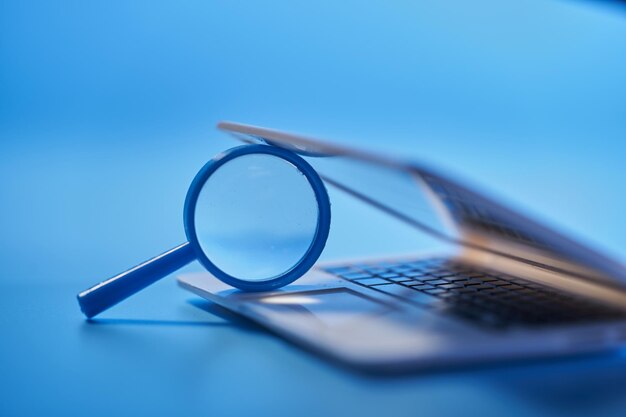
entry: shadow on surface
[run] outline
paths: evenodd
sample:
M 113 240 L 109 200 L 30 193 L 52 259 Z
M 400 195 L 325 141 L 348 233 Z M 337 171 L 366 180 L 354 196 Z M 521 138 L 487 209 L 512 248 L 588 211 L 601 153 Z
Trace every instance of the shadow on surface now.
M 228 326 L 232 326 L 232 323 L 226 322 L 217 322 L 195 321 L 161 320 L 139 319 L 125 319 L 103 318 L 98 319 L 93 319 L 87 320 L 87 323 L 91 325 L 107 325 L 105 326 L 114 325 L 126 325 L 149 326 L 192 326 L 207 327 Z
M 222 324 L 227 324 L 247 330 L 259 332 L 266 332 L 266 330 L 254 322 L 223 307 L 207 300 L 201 299 L 190 299 L 187 303 L 195 307 L 211 314 L 226 321 Z
M 214 327 L 238 327 L 247 330 L 263 331 L 261 327 L 253 322 L 241 316 L 239 316 L 218 305 L 206 300 L 200 300 L 194 299 L 188 301 L 189 304 L 224 320 L 225 321 L 205 321 L 183 320 L 170 320 L 111 318 L 94 318 L 85 320 L 85 323 L 92 326 L 120 326 L 124 325 L 137 326 L 169 326 L 176 327 L 181 326 Z

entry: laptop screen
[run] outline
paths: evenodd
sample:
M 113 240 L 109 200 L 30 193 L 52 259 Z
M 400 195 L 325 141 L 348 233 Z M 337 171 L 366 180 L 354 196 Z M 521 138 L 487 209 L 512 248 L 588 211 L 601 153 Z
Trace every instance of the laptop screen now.
M 334 145 L 317 140 L 268 129 L 225 122 L 218 126 L 246 143 L 262 143 L 282 147 L 299 153 L 313 166 L 327 183 L 401 220 L 422 232 L 465 248 L 487 252 L 491 254 L 619 287 L 626 287 L 626 268 L 618 262 L 498 202 L 496 198 L 487 196 L 475 189 L 432 168 L 414 161 L 407 161 Z

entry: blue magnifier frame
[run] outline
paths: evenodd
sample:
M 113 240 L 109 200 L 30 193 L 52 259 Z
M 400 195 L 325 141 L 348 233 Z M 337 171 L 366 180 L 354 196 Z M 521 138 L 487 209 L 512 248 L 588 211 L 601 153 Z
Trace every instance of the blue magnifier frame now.
M 82 311 L 89 319 L 175 271 L 197 259 L 213 276 L 230 285 L 245 291 L 269 291 L 287 285 L 303 275 L 312 267 L 319 257 L 325 246 L 329 232 L 331 219 L 330 201 L 324 183 L 312 166 L 301 157 L 293 152 L 279 147 L 255 144 L 235 147 L 221 153 L 205 164 L 192 181 L 186 196 L 183 213 L 185 231 L 188 241 L 129 270 L 96 285 L 78 294 L 77 298 Z M 311 243 L 306 252 L 295 265 L 283 273 L 265 280 L 251 281 L 233 276 L 223 271 L 213 263 L 200 246 L 195 227 L 195 210 L 199 195 L 204 185 L 214 172 L 229 161 L 242 156 L 253 154 L 273 155 L 290 163 L 305 176 L 313 191 L 318 205 L 317 227 Z
M 185 231 L 189 242 L 193 248 L 197 259 L 209 272 L 222 281 L 232 286 L 245 291 L 265 291 L 275 289 L 287 285 L 303 275 L 310 269 L 319 257 L 325 245 L 329 233 L 331 212 L 329 198 L 323 182 L 317 173 L 308 162 L 293 152 L 281 148 L 265 145 L 243 145 L 229 150 L 219 155 L 201 169 L 192 182 L 185 201 L 184 214 Z M 318 204 L 318 220 L 315 234 L 307 251 L 299 261 L 290 269 L 275 277 L 258 281 L 248 281 L 237 278 L 224 272 L 211 261 L 201 248 L 197 237 L 195 225 L 195 208 L 201 190 L 206 182 L 215 171 L 230 160 L 244 155 L 260 153 L 276 156 L 293 164 L 307 179 L 312 188 Z

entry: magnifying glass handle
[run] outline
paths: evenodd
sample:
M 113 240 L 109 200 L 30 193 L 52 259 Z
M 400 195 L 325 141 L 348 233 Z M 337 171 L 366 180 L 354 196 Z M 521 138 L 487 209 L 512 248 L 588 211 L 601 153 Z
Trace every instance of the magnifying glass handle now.
M 197 258 L 190 244 L 186 242 L 131 269 L 98 284 L 78 294 L 77 298 L 82 312 L 89 318 L 93 317 L 159 280 L 181 268 Z

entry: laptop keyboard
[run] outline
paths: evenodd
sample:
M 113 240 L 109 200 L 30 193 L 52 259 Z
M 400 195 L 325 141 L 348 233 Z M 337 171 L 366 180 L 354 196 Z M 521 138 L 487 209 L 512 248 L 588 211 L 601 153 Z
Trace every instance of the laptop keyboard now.
M 522 279 L 493 272 L 480 271 L 447 259 L 429 259 L 412 262 L 364 264 L 324 268 L 328 272 L 365 287 L 370 288 L 437 311 L 467 320 L 473 323 L 494 328 L 504 328 L 524 326 L 538 326 L 619 320 L 626 318 L 626 312 L 607 306 L 586 298 L 559 291 L 553 288 Z

